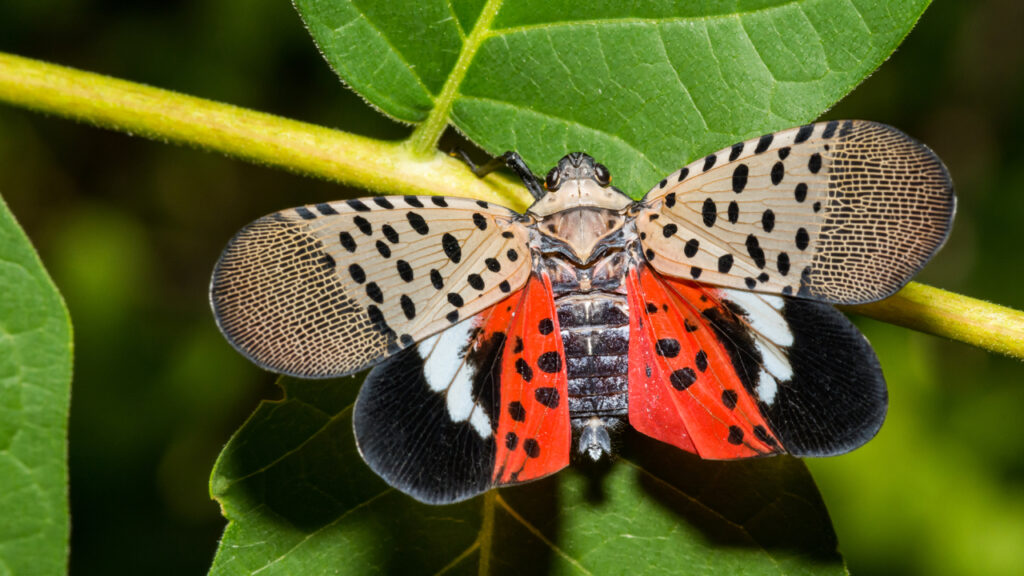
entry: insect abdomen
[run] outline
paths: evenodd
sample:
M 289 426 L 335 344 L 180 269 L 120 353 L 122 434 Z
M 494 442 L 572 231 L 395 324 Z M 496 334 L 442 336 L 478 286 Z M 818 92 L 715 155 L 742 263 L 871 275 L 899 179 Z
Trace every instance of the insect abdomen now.
M 557 299 L 556 306 L 567 362 L 569 409 L 572 419 L 596 416 L 624 416 L 627 412 L 627 402 L 629 333 L 628 304 L 624 295 L 597 293 L 567 295 Z

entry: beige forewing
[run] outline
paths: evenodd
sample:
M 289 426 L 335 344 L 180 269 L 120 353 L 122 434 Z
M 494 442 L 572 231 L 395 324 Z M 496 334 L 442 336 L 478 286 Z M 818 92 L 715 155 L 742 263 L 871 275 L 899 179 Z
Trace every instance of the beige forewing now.
M 507 208 L 462 198 L 395 196 L 326 203 L 285 210 L 257 220 L 238 233 L 225 250 L 215 269 L 211 286 L 211 304 L 221 330 L 237 349 L 268 370 L 306 377 L 331 377 L 355 372 L 500 301 L 524 285 L 532 269 L 526 230 L 515 220 L 516 214 Z
M 931 150 L 892 127 L 867 121 L 837 121 L 807 125 L 738 144 L 697 161 L 668 177 L 648 193 L 636 222 L 645 254 L 655 269 L 665 274 L 728 287 L 798 296 L 836 303 L 854 304 L 882 299 L 902 287 L 944 243 L 956 208 L 952 182 L 943 164 Z

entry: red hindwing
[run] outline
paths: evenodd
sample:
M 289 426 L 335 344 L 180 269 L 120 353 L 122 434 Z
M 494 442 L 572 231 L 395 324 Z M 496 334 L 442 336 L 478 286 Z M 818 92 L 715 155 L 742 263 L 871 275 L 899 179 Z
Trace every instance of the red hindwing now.
M 494 483 L 499 484 L 516 483 L 542 477 L 558 471 L 568 465 L 572 439 L 568 406 L 567 373 L 564 351 L 550 280 L 545 275 L 533 275 L 522 291 L 518 309 L 507 328 L 502 360 L 500 384 L 500 412 L 496 436 L 497 448 L 494 469 Z
M 630 311 L 629 378 L 629 421 L 634 428 L 647 435 L 709 459 L 736 459 L 781 452 L 782 448 L 758 408 L 756 401 L 744 387 L 722 339 L 723 335 L 707 320 L 706 313 L 713 308 L 723 317 L 733 314 L 715 297 L 716 289 L 690 282 L 662 277 L 645 265 L 630 271 L 627 281 Z

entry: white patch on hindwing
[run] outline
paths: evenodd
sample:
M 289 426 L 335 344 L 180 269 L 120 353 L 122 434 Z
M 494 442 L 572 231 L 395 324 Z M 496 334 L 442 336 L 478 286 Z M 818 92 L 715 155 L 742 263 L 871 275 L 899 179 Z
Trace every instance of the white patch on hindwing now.
M 758 374 L 755 389 L 759 399 L 766 404 L 773 404 L 778 391 L 778 383 L 792 380 L 793 370 L 785 350 L 793 344 L 794 336 L 782 313 L 783 299 L 776 296 L 767 296 L 743 291 L 721 290 L 725 299 L 735 304 L 745 312 L 744 318 L 751 328 L 754 346 L 761 359 L 761 369 Z
M 475 367 L 465 361 L 474 325 L 473 318 L 459 323 L 444 331 L 426 339 L 419 344 L 417 349 L 423 361 L 423 371 L 425 380 L 432 391 L 444 394 L 449 418 L 456 423 L 468 421 L 480 436 L 485 439 L 491 436 L 492 430 L 490 419 L 483 408 L 476 404 L 473 397 L 473 383 L 476 375 Z

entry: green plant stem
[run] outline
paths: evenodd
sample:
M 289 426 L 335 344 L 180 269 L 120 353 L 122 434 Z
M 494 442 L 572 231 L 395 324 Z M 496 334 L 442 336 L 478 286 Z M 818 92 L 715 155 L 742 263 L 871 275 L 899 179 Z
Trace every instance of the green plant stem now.
M 250 110 L 16 56 L 0 53 L 0 101 L 158 140 L 166 140 L 224 153 L 231 156 L 389 194 L 447 194 L 493 201 L 521 210 L 528 204 L 528 195 L 518 182 L 496 174 L 480 181 L 460 162 L 438 152 L 426 157 L 413 153 L 405 143 L 384 142 Z M 844 309 L 891 323 L 959 341 L 1024 360 L 1024 313 L 1015 310 L 911 282 L 894 297 L 875 303 Z
M 464 42 L 458 59 L 442 90 L 435 100 L 433 108 L 428 116 L 415 130 L 409 140 L 410 145 L 414 153 L 425 155 L 435 150 L 438 141 L 448 125 L 451 108 L 462 82 L 475 55 L 490 29 L 490 27 L 502 4 L 502 0 L 488 0 L 469 35 Z
M 482 180 L 475 177 L 462 162 L 436 151 L 432 154 L 416 154 L 404 143 L 385 142 L 272 115 L 8 54 L 0 53 L 0 101 L 153 139 L 175 142 L 214 151 L 260 164 L 269 165 L 383 193 L 416 195 L 425 194 L 444 194 L 496 201 L 520 210 L 526 207 L 529 196 L 517 180 L 497 175 Z
M 987 350 L 1024 360 L 1024 312 L 1019 311 L 918 283 L 910 283 L 891 297 L 873 303 L 847 307 L 842 309 L 897 325 L 963 342 Z

